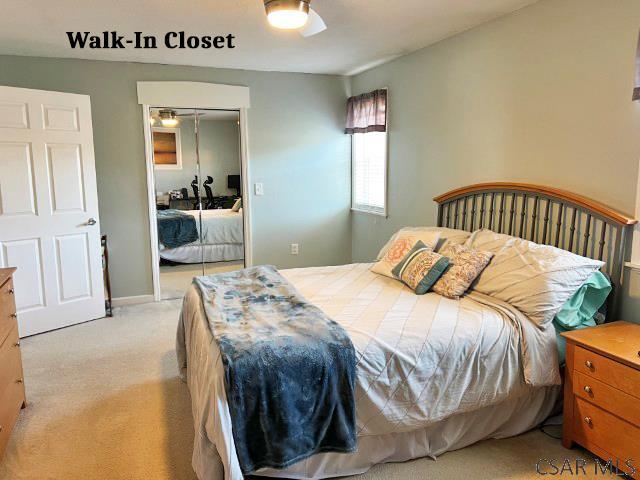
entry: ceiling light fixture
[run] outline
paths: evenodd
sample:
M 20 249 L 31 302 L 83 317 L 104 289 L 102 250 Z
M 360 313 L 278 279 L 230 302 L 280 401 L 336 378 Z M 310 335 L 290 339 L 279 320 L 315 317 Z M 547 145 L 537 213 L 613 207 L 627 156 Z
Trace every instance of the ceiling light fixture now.
M 159 116 L 161 123 L 164 127 L 173 127 L 177 126 L 178 122 L 175 110 L 164 109 L 159 111 Z
M 309 15 L 310 0 L 264 0 L 265 9 L 269 23 L 273 26 L 280 29 L 298 29 L 304 26 L 307 22 Z

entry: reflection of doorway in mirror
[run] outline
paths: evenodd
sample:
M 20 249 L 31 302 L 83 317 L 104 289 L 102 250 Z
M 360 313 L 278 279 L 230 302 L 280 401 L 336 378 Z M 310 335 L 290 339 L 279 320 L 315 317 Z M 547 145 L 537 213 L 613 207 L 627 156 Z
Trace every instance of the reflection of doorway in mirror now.
M 182 170 L 182 157 L 181 144 L 180 129 L 161 127 L 152 127 L 153 156 L 155 169 Z

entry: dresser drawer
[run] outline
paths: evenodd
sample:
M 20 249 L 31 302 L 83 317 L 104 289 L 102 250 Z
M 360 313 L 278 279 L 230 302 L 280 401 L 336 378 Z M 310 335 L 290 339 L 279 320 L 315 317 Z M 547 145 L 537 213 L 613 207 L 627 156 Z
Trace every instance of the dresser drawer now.
M 574 370 L 614 387 L 640 399 L 640 371 L 637 370 L 581 347 L 576 345 L 574 355 Z
M 17 327 L 13 329 L 0 348 L 0 398 L 9 387 L 19 382 L 22 390 L 22 373 L 21 354 L 19 344 L 18 331 Z
M 626 460 L 632 459 L 634 465 L 637 469 L 640 456 L 640 444 L 638 440 L 640 436 L 640 429 L 621 419 L 576 396 L 574 408 L 574 433 L 576 441 L 591 450 L 594 446 L 611 454 L 614 462 L 616 458 L 620 460 L 620 466 L 626 473 L 630 473 L 629 469 L 623 468 Z M 606 461 L 610 458 L 602 458 Z
M 24 400 L 24 390 L 23 385 L 15 382 L 7 386 L 3 393 L 0 393 L 0 459 L 9 440 L 10 435 L 18 417 Z
M 16 314 L 15 301 L 13 290 L 13 283 L 10 278 L 6 283 L 0 286 L 0 344 L 1 346 L 7 336 L 17 324 L 17 319 L 13 316 Z
M 622 391 L 612 387 L 596 379 L 575 371 L 573 383 L 573 393 L 587 401 L 639 427 L 640 427 L 640 401 L 636 398 Z

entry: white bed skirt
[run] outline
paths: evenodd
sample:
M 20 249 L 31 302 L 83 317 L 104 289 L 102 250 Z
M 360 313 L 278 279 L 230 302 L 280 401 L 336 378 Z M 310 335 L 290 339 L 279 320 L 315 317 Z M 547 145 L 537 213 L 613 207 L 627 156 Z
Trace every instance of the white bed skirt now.
M 422 457 L 435 457 L 449 451 L 460 449 L 482 440 L 492 438 L 506 438 L 523 433 L 539 425 L 552 413 L 561 392 L 561 386 L 532 388 L 522 396 L 472 412 L 456 415 L 425 428 L 410 432 L 376 436 L 358 437 L 358 451 L 352 454 L 324 453 L 315 455 L 284 470 L 266 469 L 253 473 L 253 475 L 298 479 L 319 479 L 360 474 L 381 463 L 401 462 Z M 192 466 L 200 480 L 216 480 L 225 478 L 223 465 L 216 449 L 204 438 L 194 444 Z
M 221 244 L 187 245 L 171 249 L 161 248 L 159 250 L 160 257 L 173 262 L 189 264 L 200 263 L 204 260 L 205 263 L 242 260 L 244 257 L 244 244 Z

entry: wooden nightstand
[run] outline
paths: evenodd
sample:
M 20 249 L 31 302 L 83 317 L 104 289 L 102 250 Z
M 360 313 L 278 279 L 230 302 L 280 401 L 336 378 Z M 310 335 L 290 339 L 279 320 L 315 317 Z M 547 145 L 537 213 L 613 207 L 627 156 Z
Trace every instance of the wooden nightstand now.
M 566 340 L 566 365 L 564 395 L 563 445 L 570 449 L 574 442 L 579 444 L 606 461 L 612 459 L 614 465 L 618 459 L 620 468 L 626 473 L 631 473 L 633 478 L 640 479 L 640 325 L 621 321 L 590 328 L 563 333 Z M 636 470 L 634 474 L 624 463 L 630 459 Z

